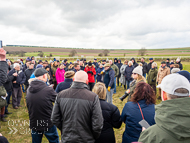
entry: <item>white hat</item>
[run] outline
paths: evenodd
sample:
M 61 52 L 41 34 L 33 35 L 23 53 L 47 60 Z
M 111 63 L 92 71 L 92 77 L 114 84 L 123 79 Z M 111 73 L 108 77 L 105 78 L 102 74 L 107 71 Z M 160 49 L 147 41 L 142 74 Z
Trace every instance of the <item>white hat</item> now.
M 172 95 L 181 96 L 189 96 L 190 94 L 190 85 L 189 81 L 183 76 L 179 74 L 173 73 L 175 74 L 171 74 L 164 77 L 161 83 L 162 84 L 160 84 L 156 87 L 160 88 L 167 93 Z M 177 93 L 174 91 L 180 88 L 183 88 L 188 90 L 189 92 L 189 93 Z
M 143 70 L 142 66 L 138 66 L 135 68 L 134 69 L 132 73 L 136 73 L 142 76 L 142 68 Z

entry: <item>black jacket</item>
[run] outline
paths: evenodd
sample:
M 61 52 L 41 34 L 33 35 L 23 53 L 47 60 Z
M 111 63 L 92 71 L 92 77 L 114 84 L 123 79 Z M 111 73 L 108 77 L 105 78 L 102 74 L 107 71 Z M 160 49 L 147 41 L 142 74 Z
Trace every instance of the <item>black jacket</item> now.
M 146 62 L 140 62 L 144 65 L 142 65 L 143 69 L 143 74 L 149 73 L 148 72 L 148 66 Z
M 135 69 L 138 65 L 139 64 L 135 62 L 137 61 L 133 58 L 130 60 L 134 60 L 133 66 Z
M 64 82 L 59 83 L 57 86 L 55 91 L 58 93 L 62 91 L 63 90 L 70 88 L 73 81 L 73 79 L 65 78 Z
M 119 60 L 117 60 L 121 62 L 116 64 L 119 69 L 119 73 L 118 77 L 120 77 L 121 76 L 120 69 L 123 64 L 122 65 L 120 58 Z
M 132 72 L 134 69 L 134 67 L 132 66 L 127 66 L 125 69 L 125 74 L 124 72 L 125 78 L 127 81 L 132 81 L 133 80 L 132 76 Z
M 26 79 L 24 84 L 27 85 L 29 85 L 28 81 L 30 78 L 30 77 L 35 70 L 36 69 L 26 69 L 24 73 L 25 73 Z
M 0 86 L 1 86 L 7 81 L 7 77 L 8 65 L 6 61 L 0 61 Z
M 14 78 L 14 76 L 12 74 L 11 76 L 7 75 L 7 80 L 5 84 L 4 82 L 4 86 L 7 92 L 12 92 L 13 88 L 12 82 Z
M 152 68 L 152 64 L 154 61 L 151 63 L 151 61 L 148 65 L 148 69 L 147 73 L 149 73 L 150 69 Z
M 100 103 L 101 107 L 104 120 L 104 123 L 102 131 L 100 136 L 96 141 L 96 143 L 115 143 L 115 137 L 113 128 L 120 128 L 122 123 L 122 122 L 119 110 L 118 109 L 115 105 L 108 103 L 104 100 L 100 99 Z
M 18 75 L 16 76 L 18 77 L 14 77 L 13 81 L 16 81 L 16 83 L 13 83 L 13 87 L 16 88 L 20 87 L 20 84 L 24 84 L 26 79 L 26 77 L 23 71 L 22 73 L 22 70 L 18 71 L 17 71 L 14 69 L 12 70 L 8 73 L 9 76 L 13 75 L 13 73 L 17 72 Z
M 103 120 L 102 113 L 98 96 L 94 93 L 88 90 L 88 86 L 84 83 L 80 82 L 73 82 L 71 88 L 64 90 L 58 94 L 54 105 L 52 114 L 51 119 L 52 123 L 58 127 L 62 132 L 62 134 L 61 141 L 65 143 L 67 142 L 84 143 L 94 143 L 95 141 L 99 136 L 101 132 L 101 130 L 103 126 Z
M 183 64 L 182 66 L 181 62 L 176 63 L 178 62 L 175 63 L 179 65 L 179 69 L 182 70 L 183 70 Z
M 36 131 L 45 131 L 48 129 L 46 128 L 51 128 L 53 125 L 50 119 L 53 107 L 52 101 L 53 102 L 54 102 L 57 95 L 57 94 L 53 89 L 52 87 L 47 86 L 45 82 L 41 81 L 36 79 L 37 80 L 35 80 L 31 82 L 27 91 L 26 99 L 27 103 L 27 107 L 29 112 L 30 124 L 30 129 L 32 129 Z
M 170 68 L 170 62 L 166 62 L 166 66 Z
M 80 66 L 80 70 L 83 70 L 84 72 L 85 67 L 84 66 Z

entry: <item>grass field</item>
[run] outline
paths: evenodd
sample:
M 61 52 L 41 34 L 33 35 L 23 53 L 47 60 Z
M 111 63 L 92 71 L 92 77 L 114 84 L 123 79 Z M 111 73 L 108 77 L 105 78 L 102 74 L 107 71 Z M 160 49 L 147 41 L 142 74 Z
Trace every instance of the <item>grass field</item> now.
M 31 143 L 32 141 L 32 140 L 29 127 L 29 117 L 27 111 L 27 110 L 24 106 L 24 97 L 23 99 L 22 97 L 21 104 L 24 107 L 21 107 L 17 110 L 13 109 L 10 103 L 9 108 L 9 112 L 12 112 L 12 114 L 7 117 L 8 122 L 1 122 L 1 126 L 0 133 L 1 133 L 7 138 L 10 143 Z M 124 89 L 118 86 L 117 87 L 117 93 L 113 95 L 113 104 L 116 105 L 119 109 L 121 113 L 126 102 L 126 98 L 122 103 L 118 98 L 124 94 Z M 119 129 L 115 129 L 115 134 L 117 143 L 121 143 L 122 141 L 122 135 L 125 129 L 125 124 L 123 123 L 121 128 Z M 186 70 L 190 71 L 190 64 L 189 62 L 186 62 L 182 63 L 184 67 L 184 70 Z M 47 139 L 44 137 L 42 141 L 44 143 L 48 143 Z M 159 100 L 158 99 L 156 104 L 158 104 L 162 101 Z M 59 130 L 59 137 L 61 137 L 60 132 Z M 159 62 L 158 65 L 160 65 Z M 19 131 L 15 132 L 17 130 Z M 12 133 L 10 132 L 12 131 Z M 61 141 L 61 138 L 60 139 Z

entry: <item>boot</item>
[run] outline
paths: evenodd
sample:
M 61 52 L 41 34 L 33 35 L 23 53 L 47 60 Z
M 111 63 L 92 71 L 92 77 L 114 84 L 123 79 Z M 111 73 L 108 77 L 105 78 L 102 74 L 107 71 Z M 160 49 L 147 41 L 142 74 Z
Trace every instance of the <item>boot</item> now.
M 0 120 L 3 122 L 7 122 L 7 121 L 4 117 L 4 115 L 1 115 L 1 119 Z

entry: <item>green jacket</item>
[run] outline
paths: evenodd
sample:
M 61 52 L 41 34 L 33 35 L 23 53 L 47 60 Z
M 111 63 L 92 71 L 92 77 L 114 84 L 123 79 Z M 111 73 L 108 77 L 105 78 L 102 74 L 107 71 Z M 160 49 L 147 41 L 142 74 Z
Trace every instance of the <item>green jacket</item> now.
M 136 80 L 133 80 L 130 84 L 130 92 L 128 97 L 127 102 L 131 100 L 131 95 L 133 94 L 137 84 L 140 82 L 144 82 L 144 80 L 139 80 L 141 81 L 136 82 Z
M 51 67 L 53 74 L 53 82 L 57 81 L 56 80 L 56 76 L 55 78 L 56 71 L 58 67 L 59 66 L 55 66 L 53 65 L 52 69 Z
M 162 100 L 161 104 L 157 105 L 155 109 L 156 110 L 155 119 L 156 124 L 150 127 L 146 130 L 141 133 L 139 140 L 139 142 L 148 143 L 190 143 L 190 98 L 188 97 L 184 97 L 186 98 L 181 98 L 163 101 Z
M 148 84 L 154 84 L 155 86 L 157 77 L 158 70 L 155 68 L 154 69 L 150 69 L 148 74 L 147 81 Z
M 116 78 L 119 74 L 119 68 L 116 66 L 118 65 L 112 64 L 111 67 L 115 72 L 115 76 Z

